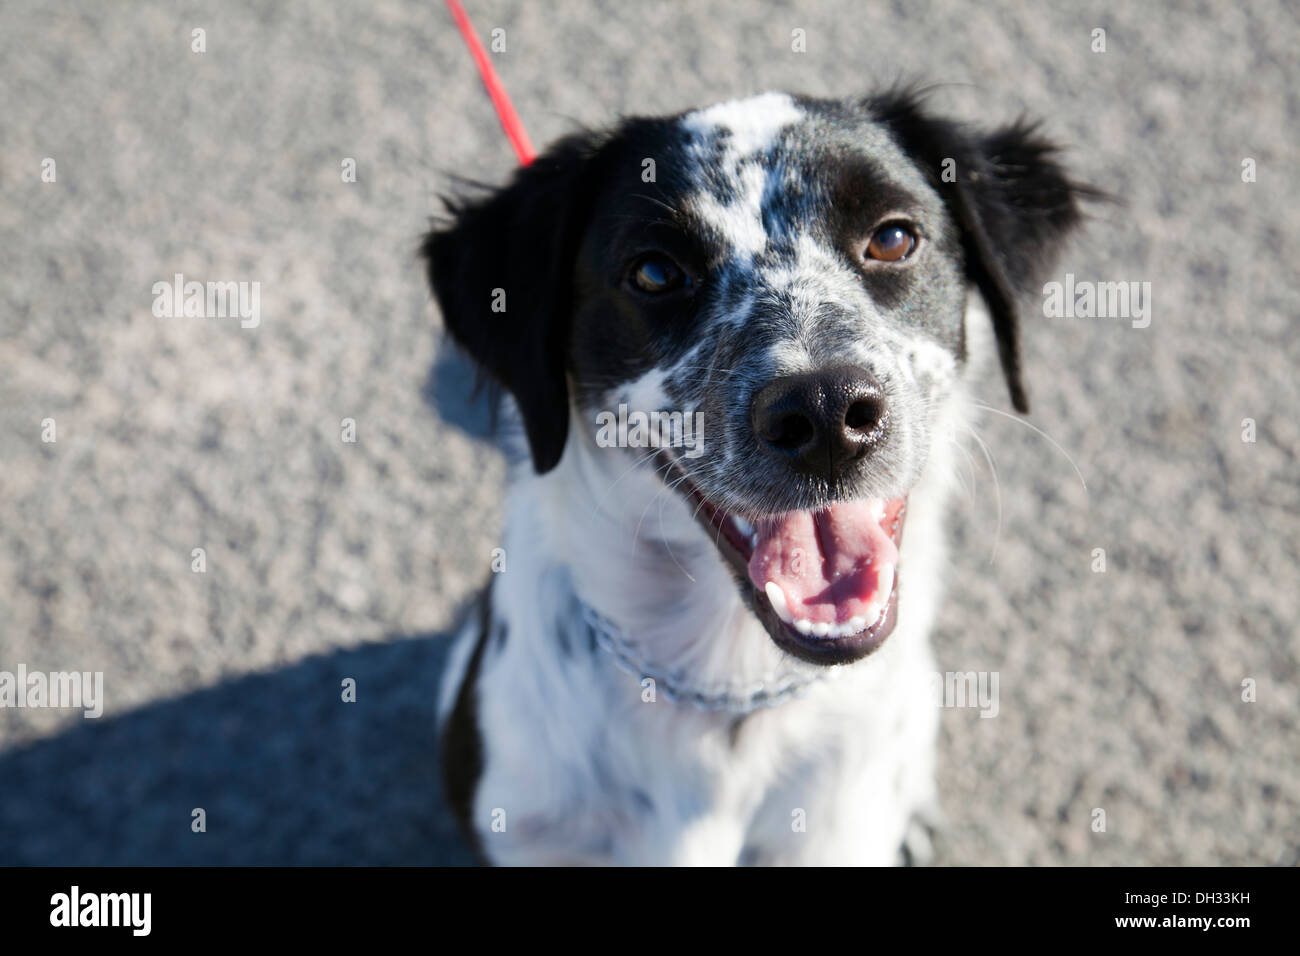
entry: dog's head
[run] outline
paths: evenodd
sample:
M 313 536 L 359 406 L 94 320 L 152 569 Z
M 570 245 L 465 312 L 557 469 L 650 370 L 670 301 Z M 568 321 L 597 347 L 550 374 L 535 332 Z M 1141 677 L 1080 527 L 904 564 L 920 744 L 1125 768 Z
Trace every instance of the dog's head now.
M 1079 217 L 1077 188 L 1053 159 L 1054 148 L 1024 123 L 984 133 L 929 116 L 912 93 L 892 93 L 862 100 L 824 100 L 769 94 L 668 118 L 631 118 L 610 131 L 563 139 L 488 198 L 453 208 L 454 224 L 430 233 L 424 245 L 431 281 L 451 335 L 518 403 L 537 472 L 553 469 L 569 441 L 570 418 L 608 429 L 614 419 L 659 447 L 608 453 L 641 456 L 691 505 L 735 574 L 743 595 L 780 646 L 806 660 L 833 663 L 855 659 L 878 647 L 895 624 L 895 568 L 908 493 L 924 471 L 934 426 L 966 363 L 965 302 L 973 286 L 987 304 L 1013 406 L 1026 412 L 1014 298 L 1045 267 Z

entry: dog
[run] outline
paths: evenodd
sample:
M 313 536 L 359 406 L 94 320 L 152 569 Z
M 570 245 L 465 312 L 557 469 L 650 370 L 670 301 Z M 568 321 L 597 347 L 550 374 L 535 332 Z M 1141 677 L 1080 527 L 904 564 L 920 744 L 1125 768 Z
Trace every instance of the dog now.
M 1027 413 L 1015 302 L 1054 262 L 1089 193 L 1060 166 L 1057 148 L 1025 120 L 985 131 L 933 116 L 916 90 L 897 89 L 842 101 L 769 93 L 663 118 L 635 118 L 561 139 L 496 192 L 446 200 L 448 218 L 427 234 L 420 249 L 448 333 L 499 389 L 510 480 L 500 567 L 454 642 L 437 704 L 447 802 L 483 860 L 495 864 L 776 865 L 924 862 L 937 812 L 934 764 L 938 711 L 925 683 L 934 670 L 927 639 L 940 599 L 945 505 L 962 427 L 971 409 L 971 369 L 996 350 L 1014 408 Z

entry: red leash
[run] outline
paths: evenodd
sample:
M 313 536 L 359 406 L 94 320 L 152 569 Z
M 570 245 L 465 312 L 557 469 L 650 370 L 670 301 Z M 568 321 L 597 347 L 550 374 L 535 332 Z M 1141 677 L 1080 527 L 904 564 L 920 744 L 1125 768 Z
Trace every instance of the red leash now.
M 508 95 L 500 81 L 489 56 L 474 31 L 468 16 L 459 0 L 445 0 L 477 66 L 506 134 L 514 148 L 521 164 L 526 166 L 532 162 L 536 155 L 522 123 L 514 109 Z

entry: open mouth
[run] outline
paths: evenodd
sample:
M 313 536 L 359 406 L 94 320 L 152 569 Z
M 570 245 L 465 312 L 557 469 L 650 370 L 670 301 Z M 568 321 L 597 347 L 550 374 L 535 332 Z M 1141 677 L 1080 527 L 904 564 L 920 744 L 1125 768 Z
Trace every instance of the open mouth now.
M 855 661 L 879 648 L 896 624 L 897 564 L 907 498 L 867 499 L 834 503 L 823 509 L 791 512 L 749 520 L 716 507 L 699 490 L 673 461 L 668 463 L 684 495 L 736 577 L 743 596 L 777 645 L 800 659 L 821 665 Z

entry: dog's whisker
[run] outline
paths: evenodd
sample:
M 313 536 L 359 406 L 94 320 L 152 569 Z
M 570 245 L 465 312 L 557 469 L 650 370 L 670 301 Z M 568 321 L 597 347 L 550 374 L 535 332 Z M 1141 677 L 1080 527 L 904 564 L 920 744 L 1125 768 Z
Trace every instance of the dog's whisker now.
M 968 481 L 962 478 L 963 488 L 967 497 L 968 504 L 972 509 L 975 503 L 974 490 L 975 482 L 974 463 L 968 451 L 961 442 L 950 436 L 947 439 L 948 444 L 957 450 L 965 459 Z M 958 474 L 959 479 L 962 477 Z
M 620 481 L 656 455 L 659 449 L 653 448 L 648 452 L 638 457 L 601 492 L 601 496 L 596 503 L 598 508 L 604 505 L 608 498 Z
M 660 207 L 671 214 L 674 217 L 674 221 L 680 221 L 681 214 L 679 210 L 659 199 L 648 194 L 632 193 L 630 197 L 648 201 Z
M 658 217 L 648 217 L 643 215 L 606 213 L 595 218 L 595 222 L 629 222 L 646 226 L 652 225 L 673 226 L 677 224 L 675 220 Z
M 632 540 L 632 548 L 634 552 L 639 539 L 640 529 L 649 510 L 669 488 L 668 484 L 662 484 L 643 509 L 637 523 Z
M 979 446 L 989 466 L 994 483 L 996 507 L 996 523 L 994 541 L 988 561 L 989 565 L 994 562 L 1000 540 L 1000 535 L 1002 524 L 1002 505 L 1000 491 L 1000 483 L 997 469 L 990 451 L 986 444 L 975 431 L 973 427 L 968 424 L 963 426 Z
M 663 525 L 663 499 L 657 495 L 656 497 L 660 502 L 658 513 L 660 530 L 661 536 L 665 549 L 675 564 L 692 583 L 696 583 L 696 579 L 677 559 L 671 545 Z
M 971 403 L 975 408 L 995 414 L 1024 426 L 1041 437 L 1052 445 L 1069 463 L 1077 476 L 1086 495 L 1089 494 L 1087 484 L 1082 472 L 1074 460 L 1063 447 L 1044 431 L 1022 418 L 1003 411 L 972 399 Z
M 661 497 L 668 492 L 675 492 L 678 486 L 687 480 L 686 476 L 683 474 L 671 481 L 664 481 L 651 499 L 643 509 L 639 518 L 632 540 L 632 546 L 634 550 L 639 538 L 640 529 L 649 510 L 656 502 L 661 502 Z M 666 471 L 670 467 L 670 463 L 665 463 L 664 467 Z M 662 502 L 660 513 L 662 518 Z M 661 520 L 661 532 L 663 531 Z

